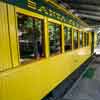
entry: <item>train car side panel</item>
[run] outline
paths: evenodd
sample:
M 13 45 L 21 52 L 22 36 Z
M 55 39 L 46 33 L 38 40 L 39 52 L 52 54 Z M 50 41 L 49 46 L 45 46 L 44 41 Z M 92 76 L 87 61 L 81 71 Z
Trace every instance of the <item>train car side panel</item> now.
M 8 4 L 7 6 L 8 10 L 8 18 L 9 22 L 8 20 L 9 26 L 10 39 L 11 43 L 11 51 L 12 55 L 13 67 L 17 66 L 19 62 L 19 59 L 18 54 L 19 56 L 18 51 L 18 44 L 17 43 L 18 39 L 17 36 L 18 38 L 17 33 L 17 29 L 16 20 L 15 7 L 12 5 Z
M 2 82 L 3 80 L 5 84 L 3 84 L 4 86 L 0 91 L 2 94 L 3 98 L 0 100 L 16 100 L 20 99 L 25 100 L 31 99 L 29 100 L 39 100 L 41 99 L 53 89 L 61 82 L 73 72 L 88 58 L 90 57 L 90 55 L 89 48 L 85 48 L 83 49 L 78 50 L 71 52 L 65 53 L 61 55 L 56 56 L 36 62 L 19 66 L 17 69 L 14 69 L 0 74 L 0 79 Z
M 0 13 L 1 11 L 0 15 L 1 13 L 0 18 L 0 71 L 3 71 L 12 67 L 11 55 L 10 48 L 11 50 L 10 43 L 9 32 L 8 27 L 9 29 L 8 25 L 7 10 L 7 4 L 0 2 Z

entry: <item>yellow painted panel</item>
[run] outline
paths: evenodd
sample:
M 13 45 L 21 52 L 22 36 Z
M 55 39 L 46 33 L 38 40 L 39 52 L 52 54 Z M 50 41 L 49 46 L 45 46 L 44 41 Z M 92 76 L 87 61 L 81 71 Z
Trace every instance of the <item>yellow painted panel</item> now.
M 64 37 L 64 25 L 62 23 L 61 28 L 61 36 L 62 34 L 61 38 L 62 42 L 61 40 L 62 46 L 61 44 L 62 48 L 62 53 L 64 53 L 64 42 L 65 44 Z
M 78 31 L 78 48 L 80 48 L 80 31 Z
M 76 30 L 82 31 L 82 29 L 76 27 L 66 23 L 64 23 L 64 26 L 72 28 Z
M 72 50 L 74 50 L 74 30 L 72 28 Z
M 89 46 L 91 49 L 92 43 L 92 32 L 89 32 Z
M 85 43 L 84 36 L 84 31 L 83 33 L 83 48 L 85 45 L 84 41 Z
M 91 33 L 92 32 L 89 32 L 89 45 L 91 46 L 92 41 L 91 38 L 92 40 Z
M 44 19 L 44 16 L 41 15 L 27 10 L 17 7 L 15 9 L 17 13 L 21 13 L 27 15 L 39 18 L 40 19 Z
M 2 57 L 1 58 L 2 50 L 2 45 L 1 41 L 2 39 L 1 35 L 2 31 L 2 28 L 1 23 L 0 26 L 0 70 L 2 67 L 1 63 L 2 65 L 1 61 Z M 0 17 L 0 23 L 2 22 L 1 15 Z M 2 9 L 1 8 L 0 6 L 0 13 Z M 0 5 L 1 7 L 1 3 Z
M 53 23 L 60 24 L 61 24 L 61 22 L 57 20 L 50 18 L 48 18 L 48 21 Z
M 72 28 L 74 26 L 72 26 L 68 24 L 65 24 L 64 22 L 64 26 Z
M 44 28 L 45 36 L 44 34 L 45 38 L 45 53 L 46 57 L 49 57 L 49 38 L 48 34 L 49 36 L 48 31 L 48 21 L 47 17 L 45 17 L 44 22 Z
M 2 92 L 2 99 L 0 99 L 1 100 L 40 100 L 54 88 L 69 75 L 78 68 L 80 64 L 84 62 L 90 55 L 90 51 L 88 47 L 87 48 L 83 48 L 76 50 L 72 52 L 68 52 L 61 55 L 56 56 L 45 59 L 35 62 L 33 62 L 29 64 L 24 65 L 20 65 L 19 67 L 0 74 L 0 81 L 1 81 L 5 82 L 3 84 L 2 90 L 1 88 L 0 92 Z
M 5 3 L 1 2 L 0 3 L 0 71 L 1 71 L 11 68 L 11 58 L 10 51 L 10 47 L 9 42 L 10 44 L 9 39 L 8 24 L 7 13 L 7 5 Z
M 3 87 L 1 82 L 3 81 L 1 79 L 0 82 L 0 91 L 1 89 L 0 94 L 0 99 L 2 99 L 2 89 L 1 91 L 2 87 Z
M 94 48 L 96 48 L 97 44 L 97 34 L 98 33 L 94 32 Z
M 18 64 L 18 58 L 19 60 L 18 53 L 18 46 L 17 42 L 18 44 L 17 39 L 17 31 L 16 27 L 17 29 L 16 20 L 15 7 L 13 5 L 9 5 L 8 3 L 8 12 L 9 26 L 10 38 L 11 46 L 11 50 L 13 63 L 13 67 L 17 66 Z

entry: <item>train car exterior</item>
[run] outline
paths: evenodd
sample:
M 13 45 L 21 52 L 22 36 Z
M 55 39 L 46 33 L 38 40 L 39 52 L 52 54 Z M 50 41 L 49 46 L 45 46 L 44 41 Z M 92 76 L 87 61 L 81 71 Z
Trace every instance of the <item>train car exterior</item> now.
M 59 13 L 60 6 L 57 11 L 55 10 L 57 13 L 53 12 L 53 8 L 57 8 L 52 6 L 53 2 L 52 1 L 50 6 L 50 0 L 42 1 L 44 0 L 38 1 L 40 0 L 22 0 L 22 4 L 20 0 L 12 1 L 14 0 L 2 1 L 4 0 L 0 1 L 0 35 L 0 100 L 40 100 L 44 97 L 59 84 L 72 73 L 77 69 L 78 69 L 80 65 L 84 63 L 87 59 L 91 57 L 91 43 L 92 37 L 91 32 L 87 32 L 82 29 L 83 21 L 81 25 L 81 20 L 79 24 L 79 19 L 75 18 L 71 14 L 64 15 L 62 9 Z M 46 6 L 50 7 L 46 10 Z M 57 6 L 57 3 L 53 5 Z M 62 16 L 62 13 L 64 17 L 60 17 Z M 68 19 L 67 16 L 68 15 Z

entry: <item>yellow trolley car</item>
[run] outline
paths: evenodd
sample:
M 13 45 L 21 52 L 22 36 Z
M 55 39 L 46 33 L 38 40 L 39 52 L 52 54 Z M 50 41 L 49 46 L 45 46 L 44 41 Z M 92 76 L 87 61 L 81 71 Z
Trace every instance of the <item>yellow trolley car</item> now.
M 46 0 L 1 0 L 0 3 L 0 100 L 41 100 L 55 88 L 62 82 L 78 69 L 79 69 L 82 64 L 90 58 L 92 54 L 91 51 L 92 44 L 93 42 L 92 34 L 93 33 L 84 31 L 82 27 L 87 27 L 87 25 L 78 18 L 73 15 L 65 10 L 65 9 L 58 6 L 54 1 Z

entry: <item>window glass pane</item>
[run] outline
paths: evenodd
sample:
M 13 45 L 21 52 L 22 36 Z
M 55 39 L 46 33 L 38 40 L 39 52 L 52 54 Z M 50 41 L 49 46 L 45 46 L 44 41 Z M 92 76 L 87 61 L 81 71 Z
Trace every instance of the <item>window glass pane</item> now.
M 84 33 L 80 32 L 80 47 L 83 47 L 83 34 Z
M 61 51 L 61 26 L 60 25 L 49 22 L 48 25 L 49 38 L 50 50 L 50 55 L 57 53 L 60 53 Z
M 74 30 L 74 49 L 77 49 L 78 47 L 78 31 L 76 30 Z
M 86 33 L 84 33 L 84 45 L 86 48 Z
M 20 14 L 17 14 L 18 28 L 19 43 L 20 53 L 20 58 L 21 62 L 25 61 L 29 61 L 30 59 L 34 59 L 43 57 L 44 56 L 43 47 L 44 47 L 43 42 L 43 30 L 42 26 L 43 24 L 42 20 L 37 19 L 33 17 L 28 16 Z
M 65 51 L 73 49 L 72 48 L 72 29 L 67 27 L 64 27 L 64 38 L 65 44 L 64 48 L 65 46 Z

